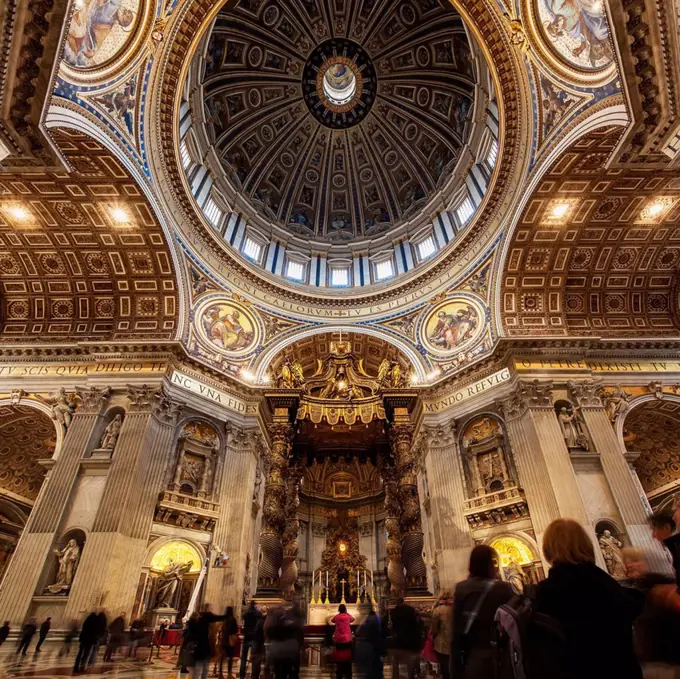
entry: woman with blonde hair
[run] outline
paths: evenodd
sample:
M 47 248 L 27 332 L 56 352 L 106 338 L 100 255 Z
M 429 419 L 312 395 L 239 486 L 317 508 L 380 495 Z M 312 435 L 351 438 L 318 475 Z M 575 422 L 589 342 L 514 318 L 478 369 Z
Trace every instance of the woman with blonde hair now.
M 453 639 L 453 593 L 449 590 L 445 589 L 440 594 L 437 604 L 432 612 L 430 633 L 431 632 L 434 651 L 440 668 L 440 672 L 442 679 L 450 679 L 450 652 Z
M 620 679 L 641 679 L 643 675 L 633 647 L 633 622 L 642 609 L 643 601 L 639 593 L 623 587 L 607 573 L 596 565 L 594 543 L 582 526 L 572 519 L 557 519 L 548 526 L 543 537 L 543 553 L 551 567 L 547 578 L 536 586 L 535 610 L 553 617 L 561 624 L 566 640 L 566 675 L 574 679 L 601 679 L 606 676 Z

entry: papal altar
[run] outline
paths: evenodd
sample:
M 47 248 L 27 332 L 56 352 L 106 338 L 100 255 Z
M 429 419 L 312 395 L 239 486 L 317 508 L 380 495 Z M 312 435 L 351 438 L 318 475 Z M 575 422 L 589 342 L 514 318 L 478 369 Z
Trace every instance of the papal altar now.
M 329 624 L 332 619 L 338 612 L 338 608 L 339 604 L 335 603 L 323 604 L 309 604 L 308 609 L 307 624 L 312 626 Z M 368 610 L 368 605 L 365 606 L 360 604 L 346 604 L 347 612 L 359 622 L 360 617 L 365 616 Z

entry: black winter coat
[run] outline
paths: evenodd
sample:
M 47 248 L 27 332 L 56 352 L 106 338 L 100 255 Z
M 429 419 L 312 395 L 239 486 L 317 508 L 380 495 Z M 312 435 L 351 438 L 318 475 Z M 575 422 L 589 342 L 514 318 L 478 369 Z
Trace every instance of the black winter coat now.
M 560 623 L 566 636 L 567 676 L 573 679 L 601 679 L 605 676 L 620 679 L 642 679 L 642 672 L 633 648 L 633 623 L 641 611 L 645 597 L 639 592 L 625 588 L 600 568 L 593 564 L 584 563 L 576 565 L 565 564 L 553 566 L 546 580 L 540 582 L 536 588 L 535 610 L 552 616 Z

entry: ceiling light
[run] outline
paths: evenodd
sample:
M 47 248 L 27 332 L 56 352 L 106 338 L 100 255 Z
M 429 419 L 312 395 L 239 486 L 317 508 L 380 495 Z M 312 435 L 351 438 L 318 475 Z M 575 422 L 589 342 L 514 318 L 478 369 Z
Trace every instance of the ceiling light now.
M 262 377 L 261 379 L 262 383 L 267 384 L 271 381 L 271 377 L 269 373 L 265 373 Z
M 552 207 L 552 217 L 556 219 L 561 219 L 565 217 L 569 210 L 570 206 L 567 202 L 558 203 Z
M 127 223 L 131 220 L 126 210 L 121 207 L 114 206 L 110 208 L 110 214 L 113 220 L 117 223 Z
M 432 371 L 427 376 L 429 381 L 432 381 L 438 378 L 441 374 L 441 369 L 437 368 Z
M 648 211 L 650 216 L 655 217 L 661 214 L 665 208 L 664 203 L 660 201 L 656 201 L 649 206 Z
M 254 381 L 255 377 L 255 375 L 250 371 L 246 369 L 241 369 L 240 372 L 241 377 L 245 380 L 249 382 L 250 382 Z
M 13 204 L 5 207 L 6 213 L 16 220 L 19 221 L 24 221 L 28 220 L 30 216 L 30 212 L 26 208 L 21 205 L 17 204 Z

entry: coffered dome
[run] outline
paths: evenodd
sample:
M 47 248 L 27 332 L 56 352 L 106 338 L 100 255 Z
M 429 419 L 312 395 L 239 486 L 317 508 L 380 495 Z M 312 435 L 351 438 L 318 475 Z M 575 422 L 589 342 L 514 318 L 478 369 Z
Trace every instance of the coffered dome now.
M 251 0 L 219 13 L 208 42 L 203 79 L 207 135 L 221 163 L 227 180 L 264 216 L 300 234 L 338 241 L 374 235 L 400 223 L 426 202 L 452 170 L 470 133 L 468 122 L 474 102 L 474 70 L 471 49 L 460 17 L 448 1 L 435 0 L 346 3 L 345 12 L 333 14 L 328 3 L 300 0 L 276 4 Z
M 193 61 L 185 89 L 187 115 L 180 124 L 183 162 L 191 175 L 198 164 L 207 168 L 214 194 L 205 215 L 218 229 L 222 212 L 233 210 L 260 236 L 245 254 L 252 259 L 267 246 L 270 237 L 285 238 L 290 258 L 299 255 L 298 269 L 321 246 L 331 262 L 333 255 L 352 258 L 352 245 L 358 241 L 369 246 L 368 255 L 383 260 L 396 238 L 406 239 L 422 230 L 440 210 L 454 210 L 467 200 L 466 174 L 484 151 L 496 160 L 498 125 L 490 137 L 486 118 L 495 107 L 488 71 L 476 45 L 471 44 L 461 17 L 448 0 L 370 0 L 336 3 L 308 0 L 275 3 L 264 0 L 242 0 L 221 10 Z M 457 226 L 463 227 L 481 200 L 493 168 L 492 162 L 486 177 L 477 183 L 475 199 L 467 202 Z M 445 236 L 431 238 L 423 252 L 425 259 L 449 242 Z M 394 264 L 382 271 L 395 274 L 401 269 L 393 254 Z M 195 196 L 201 190 L 190 176 Z M 313 283 L 313 272 L 305 277 Z

